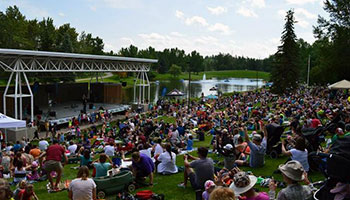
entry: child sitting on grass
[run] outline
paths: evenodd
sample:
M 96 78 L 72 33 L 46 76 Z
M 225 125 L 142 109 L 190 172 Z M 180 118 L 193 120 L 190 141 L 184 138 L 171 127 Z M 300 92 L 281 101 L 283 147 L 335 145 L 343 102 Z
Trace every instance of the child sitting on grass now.
M 34 186 L 31 184 L 27 184 L 25 187 L 25 189 L 21 190 L 18 195 L 19 199 L 20 200 L 39 200 L 34 191 Z
M 20 191 L 25 189 L 26 185 L 27 184 L 25 180 L 21 180 L 23 181 L 19 182 L 18 186 L 14 192 L 13 194 L 14 198 L 14 200 L 19 200 L 19 193 Z

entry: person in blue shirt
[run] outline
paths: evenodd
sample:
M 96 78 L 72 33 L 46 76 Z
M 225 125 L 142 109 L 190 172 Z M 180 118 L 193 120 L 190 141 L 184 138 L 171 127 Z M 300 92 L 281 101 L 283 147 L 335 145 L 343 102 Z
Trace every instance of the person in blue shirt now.
M 91 169 L 92 167 L 92 160 L 90 155 L 90 151 L 87 149 L 83 150 L 85 149 L 82 147 L 79 152 L 79 153 L 83 152 L 83 154 L 81 155 L 79 155 L 80 161 L 80 166 L 86 166 Z
M 186 150 L 190 151 L 193 150 L 193 137 L 191 134 L 188 138 L 187 142 L 187 146 Z
M 22 148 L 22 147 L 19 141 L 16 141 L 16 143 L 13 147 L 14 152 L 16 152 Z

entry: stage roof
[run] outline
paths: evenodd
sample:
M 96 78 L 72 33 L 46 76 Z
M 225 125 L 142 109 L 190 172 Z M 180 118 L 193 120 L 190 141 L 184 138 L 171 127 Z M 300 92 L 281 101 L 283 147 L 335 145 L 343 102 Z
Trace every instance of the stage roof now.
M 0 49 L 0 67 L 9 72 L 109 72 L 130 72 L 149 71 L 151 64 L 159 62 L 155 59 L 136 58 L 113 56 L 95 55 L 57 52 L 37 51 L 28 50 L 8 49 Z M 22 66 L 16 66 L 17 62 L 22 63 Z

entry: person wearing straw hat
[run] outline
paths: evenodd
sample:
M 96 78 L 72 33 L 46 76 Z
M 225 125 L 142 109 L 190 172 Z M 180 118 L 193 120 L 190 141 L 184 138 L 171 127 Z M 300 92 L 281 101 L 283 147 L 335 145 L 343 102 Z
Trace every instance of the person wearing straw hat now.
M 247 200 L 269 200 L 269 196 L 264 192 L 256 192 L 254 188 L 253 188 L 257 181 L 257 177 L 253 176 L 254 175 L 249 175 L 245 172 L 239 172 L 234 175 L 234 182 L 230 185 L 230 189 L 232 189 L 236 195 L 240 195 L 246 198 L 244 199 Z
M 312 191 L 310 187 L 301 185 L 298 183 L 305 179 L 304 172 L 304 170 L 302 166 L 299 161 L 293 160 L 292 160 L 283 165 L 279 165 L 279 169 L 282 173 L 284 182 L 288 183 L 287 184 L 287 187 L 283 189 L 278 193 L 277 200 L 307 200 L 312 199 Z M 271 181 L 269 186 L 270 190 L 269 193 L 270 199 L 275 199 L 274 196 L 277 185 L 272 181 Z

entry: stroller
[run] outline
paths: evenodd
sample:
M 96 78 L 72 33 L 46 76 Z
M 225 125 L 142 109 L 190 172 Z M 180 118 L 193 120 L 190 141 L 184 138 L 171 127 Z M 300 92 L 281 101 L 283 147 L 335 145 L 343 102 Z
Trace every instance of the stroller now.
M 346 184 L 350 184 L 350 171 L 347 169 L 350 164 L 350 136 L 345 136 L 347 137 L 337 139 L 337 141 L 333 145 L 330 150 L 330 154 L 315 154 L 322 158 L 321 159 L 325 160 L 325 163 L 321 163 L 321 169 L 326 177 L 327 179 L 323 183 L 319 190 L 316 191 L 314 195 L 314 199 L 319 200 L 325 200 L 334 199 L 335 195 L 333 188 L 337 186 L 338 183 Z M 349 197 L 344 199 L 350 199 Z
M 325 134 L 323 134 L 327 131 L 331 132 L 335 132 L 336 126 L 336 124 L 334 123 L 330 123 L 325 126 L 321 126 L 316 128 L 303 128 L 301 131 L 304 137 L 308 144 L 307 147 L 308 152 L 312 152 L 314 151 L 321 150 L 321 148 L 320 144 L 324 142 L 325 142 Z
M 279 125 L 275 123 L 271 123 L 266 126 L 267 134 L 268 135 L 267 140 L 267 146 L 266 153 L 271 156 L 270 157 L 274 159 L 278 157 L 281 153 L 281 145 L 280 138 L 284 131 L 284 127 Z

